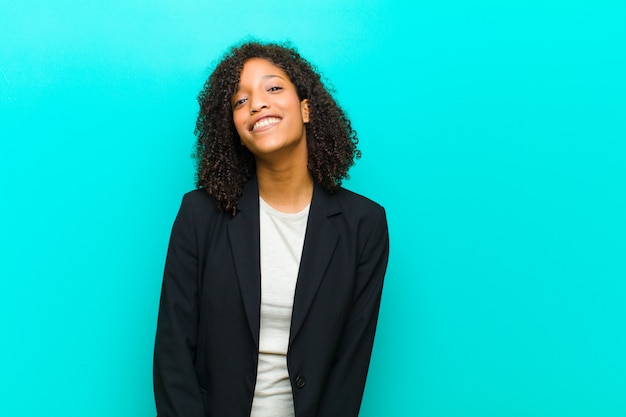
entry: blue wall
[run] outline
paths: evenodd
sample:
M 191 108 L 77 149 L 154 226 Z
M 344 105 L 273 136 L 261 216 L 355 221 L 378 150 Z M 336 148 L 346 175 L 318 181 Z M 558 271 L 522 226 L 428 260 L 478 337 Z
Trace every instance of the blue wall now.
M 552 1 L 361 1 L 329 0 L 310 2 L 269 0 L 265 2 L 111 0 L 107 1 L 0 1 L 0 7 L 0 373 L 0 413 L 6 417 L 154 416 L 151 386 L 151 357 L 162 269 L 170 228 L 183 193 L 193 187 L 193 130 L 197 108 L 195 99 L 212 63 L 226 47 L 249 34 L 268 40 L 290 40 L 330 79 L 358 131 L 363 155 L 346 186 L 380 201 L 388 210 L 392 250 L 379 327 L 362 416 L 496 417 L 505 416 L 626 416 L 626 24 L 624 1 L 568 2 L 567 7 Z

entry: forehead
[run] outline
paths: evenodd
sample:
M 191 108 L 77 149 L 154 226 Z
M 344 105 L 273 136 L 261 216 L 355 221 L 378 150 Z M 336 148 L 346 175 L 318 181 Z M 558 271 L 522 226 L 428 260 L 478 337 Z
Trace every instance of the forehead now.
M 287 74 L 278 66 L 266 59 L 262 58 L 250 58 L 244 62 L 239 78 L 239 83 L 244 83 L 248 81 L 253 81 L 258 78 L 269 78 L 275 76 L 290 80 Z

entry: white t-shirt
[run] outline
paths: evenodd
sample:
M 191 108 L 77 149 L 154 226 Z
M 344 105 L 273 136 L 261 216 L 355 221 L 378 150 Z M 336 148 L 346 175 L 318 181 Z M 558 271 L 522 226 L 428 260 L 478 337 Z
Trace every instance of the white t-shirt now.
M 273 208 L 260 198 L 260 224 L 261 300 L 259 350 L 257 377 L 251 413 L 251 417 L 294 417 L 293 398 L 286 361 L 294 296 L 310 206 L 297 213 L 284 213 Z

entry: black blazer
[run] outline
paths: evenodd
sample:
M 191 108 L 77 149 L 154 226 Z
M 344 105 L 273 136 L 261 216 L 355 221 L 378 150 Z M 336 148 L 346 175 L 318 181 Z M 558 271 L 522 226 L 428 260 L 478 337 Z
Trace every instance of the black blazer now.
M 258 185 L 255 178 L 246 183 L 236 216 L 216 210 L 215 201 L 203 190 L 195 190 L 185 195 L 173 227 L 165 267 L 156 337 L 154 361 L 154 388 L 158 417 L 249 417 L 256 379 L 260 318 L 260 265 Z M 296 417 L 349 417 L 358 415 L 371 354 L 389 248 L 387 224 L 383 207 L 343 188 L 331 195 L 316 183 L 311 204 L 295 293 L 287 359 Z

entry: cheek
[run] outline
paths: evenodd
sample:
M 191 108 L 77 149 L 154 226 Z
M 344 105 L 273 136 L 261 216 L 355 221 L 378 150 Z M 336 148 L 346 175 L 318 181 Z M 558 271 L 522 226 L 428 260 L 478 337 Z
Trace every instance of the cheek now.
M 244 126 L 244 122 L 239 118 L 234 115 L 233 116 L 233 122 L 238 135 L 241 136 L 245 129 Z

